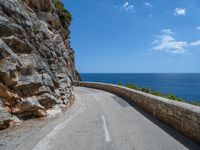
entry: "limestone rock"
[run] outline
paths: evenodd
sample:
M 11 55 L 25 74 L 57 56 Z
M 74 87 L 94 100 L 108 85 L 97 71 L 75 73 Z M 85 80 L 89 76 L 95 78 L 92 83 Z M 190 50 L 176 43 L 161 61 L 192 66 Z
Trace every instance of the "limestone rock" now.
M 13 120 L 10 114 L 4 110 L 0 108 L 0 130 L 7 128 L 11 125 L 11 123 Z
M 59 101 L 52 95 L 48 93 L 45 93 L 43 94 L 39 97 L 38 98 L 39 103 L 43 106 L 48 109 L 48 108 L 52 108 L 54 105 L 59 103 Z
M 5 14 L 10 15 L 12 15 L 19 18 L 19 22 L 20 21 L 21 21 L 20 19 L 27 20 L 31 19 L 30 18 L 27 12 L 19 0 L 0 0 L 0 5 L 2 8 Z
M 46 117 L 47 116 L 47 112 L 45 110 L 39 109 L 33 112 L 33 116 L 38 117 Z
M 0 16 L 0 36 L 8 36 L 18 34 L 22 34 L 23 36 L 24 31 L 22 27 L 19 25 L 15 23 L 11 23 L 8 19 L 2 16 Z
M 65 28 L 69 25 L 64 25 L 57 12 L 51 0 L 0 0 L 0 129 L 3 129 L 16 122 L 18 116 L 21 119 L 31 117 L 44 117 L 48 115 L 50 111 L 56 108 L 60 109 L 72 101 L 74 97 L 72 91 L 72 80 L 77 79 L 74 58 L 74 54 L 73 50 L 70 46 L 69 31 Z
M 8 56 L 10 56 L 12 54 L 12 50 L 8 47 L 2 39 L 0 39 L 0 61 Z
M 32 0 L 30 1 L 32 6 L 36 9 L 46 11 L 53 11 L 55 9 L 53 5 L 51 0 L 39 0 L 41 1 L 37 0 Z
M 5 108 L 3 108 L 3 105 L 0 101 L 0 130 L 7 128 L 12 125 L 18 123 L 20 123 L 20 121 L 15 117 L 10 114 L 11 113 L 6 112 Z
M 18 95 L 11 92 L 1 83 L 0 84 L 0 97 L 10 100 L 14 100 L 19 99 Z
M 43 83 L 42 76 L 40 74 L 36 73 L 29 75 L 20 75 L 19 80 L 18 78 L 17 85 L 15 87 L 16 90 L 22 90 L 28 88 L 29 90 L 36 89 L 43 85 Z
M 27 39 L 26 39 L 23 41 L 18 38 L 14 36 L 12 36 L 8 37 L 2 38 L 8 46 L 12 49 L 13 49 L 14 52 L 19 53 L 17 52 L 25 53 L 29 53 L 34 49 L 32 45 L 31 45 Z
M 38 110 L 39 109 L 44 110 L 46 109 L 42 106 L 40 104 L 37 100 L 37 99 L 29 97 L 27 98 L 22 98 L 20 101 L 20 106 L 22 111 L 25 112 L 33 112 Z
M 49 23 L 54 29 L 58 29 L 62 26 L 59 18 L 56 14 L 53 14 L 49 12 L 37 12 L 38 16 L 41 20 L 45 20 L 44 21 Z

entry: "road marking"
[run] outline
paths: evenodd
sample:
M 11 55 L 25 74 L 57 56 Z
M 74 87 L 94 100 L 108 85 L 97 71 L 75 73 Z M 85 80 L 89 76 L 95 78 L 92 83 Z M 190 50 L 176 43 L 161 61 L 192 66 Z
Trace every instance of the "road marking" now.
M 38 144 L 31 150 L 47 150 L 51 149 L 50 142 L 54 140 L 52 139 L 55 139 L 56 134 L 58 134 L 58 132 L 65 128 L 70 121 L 71 121 L 77 116 L 81 113 L 83 113 L 86 108 L 85 109 L 85 105 L 82 104 L 82 100 L 80 103 L 81 103 L 77 111 L 68 118 L 61 123 L 59 124 L 50 131 L 49 134 L 46 135 L 43 139 L 38 142 Z M 81 99 L 78 95 L 76 96 L 80 99 Z
M 100 102 L 96 96 L 95 94 L 91 94 L 97 102 Z
M 109 133 L 108 130 L 106 122 L 105 117 L 103 114 L 101 117 L 103 124 L 104 133 L 106 141 L 107 142 L 111 142 L 111 138 Z M 96 96 L 97 95 L 93 94 L 92 95 L 96 101 L 100 103 L 100 105 L 102 105 L 99 100 Z
M 106 122 L 104 115 L 102 115 L 101 118 L 103 123 L 104 133 L 106 141 L 107 142 L 111 142 L 110 134 L 109 134 Z

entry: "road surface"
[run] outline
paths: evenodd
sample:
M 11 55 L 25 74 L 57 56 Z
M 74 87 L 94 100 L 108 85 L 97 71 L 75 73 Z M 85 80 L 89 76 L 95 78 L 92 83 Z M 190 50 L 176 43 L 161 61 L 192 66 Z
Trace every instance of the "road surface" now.
M 98 90 L 81 87 L 75 87 L 75 94 L 76 98 L 75 102 L 69 110 L 65 112 L 60 116 L 53 119 L 43 119 L 32 121 L 30 124 L 29 121 L 20 127 L 17 128 L 10 131 L 5 135 L 4 130 L 0 139 L 0 149 L 5 150 L 13 149 L 22 150 L 96 150 L 175 150 L 196 149 L 200 149 L 199 145 L 194 143 L 166 125 L 158 121 L 146 113 L 136 106 L 132 106 L 119 97 L 107 92 Z

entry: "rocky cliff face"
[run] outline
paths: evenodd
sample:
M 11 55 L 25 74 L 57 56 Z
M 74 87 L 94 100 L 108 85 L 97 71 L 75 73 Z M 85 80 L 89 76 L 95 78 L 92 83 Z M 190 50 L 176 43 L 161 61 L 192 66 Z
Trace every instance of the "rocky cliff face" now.
M 12 124 L 17 122 L 25 117 L 44 117 L 51 113 L 52 110 L 68 106 L 73 99 L 72 80 L 77 78 L 74 62 L 74 54 L 73 50 L 70 46 L 68 28 L 69 24 L 63 21 L 56 8 L 51 0 L 0 0 L 0 129 L 4 129 Z

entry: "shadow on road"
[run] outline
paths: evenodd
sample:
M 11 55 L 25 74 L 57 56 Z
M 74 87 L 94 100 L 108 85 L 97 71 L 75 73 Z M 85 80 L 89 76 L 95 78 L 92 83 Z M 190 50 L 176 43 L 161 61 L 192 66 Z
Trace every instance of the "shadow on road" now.
M 112 96 L 113 99 L 122 107 L 130 107 L 130 104 L 125 101 L 119 97 L 117 96 Z
M 139 107 L 135 104 L 132 102 L 128 100 L 126 100 L 127 104 L 128 105 L 130 104 L 134 109 L 140 113 L 149 120 L 155 124 L 163 130 L 172 137 L 178 141 L 186 147 L 191 150 L 200 150 L 200 143 L 197 143 L 191 140 L 178 132 L 174 129 L 172 128 L 168 125 L 162 122 L 155 118 L 150 114 L 146 112 Z M 117 96 L 113 96 L 113 97 L 117 102 L 121 101 L 118 99 L 122 99 L 120 100 L 124 101 L 124 99 L 120 98 Z M 124 103 L 123 105 L 125 105 Z

